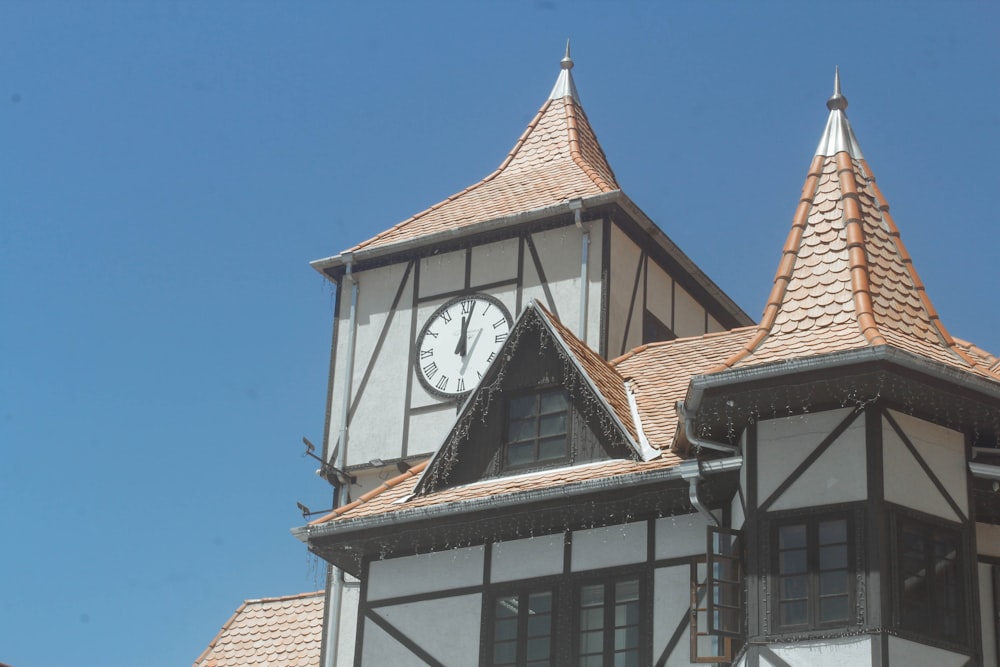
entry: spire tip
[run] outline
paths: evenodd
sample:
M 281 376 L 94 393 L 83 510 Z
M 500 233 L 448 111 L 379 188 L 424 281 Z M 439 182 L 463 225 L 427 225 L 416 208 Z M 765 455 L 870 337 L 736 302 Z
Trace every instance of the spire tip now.
M 835 73 L 834 92 L 827 102 L 827 106 L 831 111 L 836 110 L 845 110 L 849 104 L 847 98 L 842 95 L 839 70 L 839 66 L 835 66 Z
M 567 39 L 565 54 L 563 58 L 560 62 L 562 69 L 572 69 L 574 64 L 571 58 L 570 53 L 570 41 L 571 40 Z

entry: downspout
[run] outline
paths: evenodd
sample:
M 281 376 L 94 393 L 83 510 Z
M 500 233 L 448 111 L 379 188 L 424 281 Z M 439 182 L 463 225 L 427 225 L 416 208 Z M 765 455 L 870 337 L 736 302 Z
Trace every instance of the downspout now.
M 704 504 L 701 500 L 698 491 L 698 484 L 703 478 L 700 461 L 696 460 L 684 462 L 678 465 L 678 470 L 682 478 L 689 483 L 689 500 L 692 506 L 700 513 L 708 519 L 710 523 L 719 526 L 721 525 L 719 521 Z
M 739 453 L 738 447 L 725 443 L 716 442 L 702 439 L 697 437 L 695 427 L 694 416 L 693 411 L 689 410 L 683 400 L 676 403 L 676 409 L 679 416 L 683 422 L 684 434 L 688 441 L 693 445 L 723 452 L 733 455 Z
M 347 358 L 342 394 L 342 401 L 340 413 L 340 433 L 335 466 L 337 470 L 345 471 L 348 439 L 348 423 L 355 348 L 355 337 L 357 302 L 359 289 L 357 281 L 353 274 L 353 255 L 344 254 L 346 270 L 343 278 L 351 284 L 351 299 L 348 321 Z M 324 667 L 336 667 L 339 639 L 339 627 L 342 608 L 343 591 L 345 584 L 343 569 L 333 566 L 330 571 L 331 581 L 330 608 L 327 616 L 326 639 L 326 649 L 324 657 Z M 345 480 L 338 484 L 334 506 L 338 507 L 348 504 L 349 483 Z
M 583 200 L 578 198 L 570 201 L 569 206 L 574 215 L 574 224 L 582 233 L 582 245 L 580 303 L 579 309 L 580 317 L 578 336 L 582 341 L 587 342 L 587 311 L 589 291 L 588 271 L 590 246 L 590 233 L 589 226 L 585 226 L 582 221 Z

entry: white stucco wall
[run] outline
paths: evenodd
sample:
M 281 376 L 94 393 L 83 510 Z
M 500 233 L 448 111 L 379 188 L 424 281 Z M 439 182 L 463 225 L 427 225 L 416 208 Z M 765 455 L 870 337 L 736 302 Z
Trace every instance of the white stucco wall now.
M 674 651 L 667 657 L 666 667 L 687 667 L 690 663 L 690 640 L 689 619 L 691 580 L 689 564 L 657 569 L 654 573 L 653 616 L 653 651 L 654 661 L 662 654 L 678 624 L 683 622 L 686 626 L 682 636 Z
M 547 535 L 530 538 L 494 543 L 491 547 L 491 582 L 502 582 L 558 574 L 562 573 L 565 547 L 565 539 L 562 533 Z
M 768 647 L 776 655 L 790 665 L 816 667 L 864 667 L 872 664 L 872 654 L 871 639 L 867 637 L 854 637 L 812 641 L 789 644 L 772 644 Z M 892 662 L 891 664 L 907 665 L 932 663 L 922 663 Z M 771 662 L 762 657 L 761 663 L 771 665 Z
M 458 587 L 480 585 L 483 579 L 484 546 L 476 546 L 459 549 L 374 561 L 370 564 L 367 595 L 369 601 L 435 591 L 442 591 Z
M 888 640 L 889 644 L 889 665 L 912 665 L 940 667 L 965 667 L 969 660 L 967 656 L 896 637 L 890 636 Z
M 613 358 L 621 353 L 628 324 L 628 338 L 624 346 L 625 351 L 641 344 L 642 306 L 641 301 L 631 308 L 632 318 L 629 322 L 629 315 L 637 268 L 640 262 L 641 254 L 639 247 L 633 243 L 629 237 L 616 226 L 611 226 L 610 279 L 611 289 L 608 320 L 609 333 L 608 337 L 609 355 Z M 641 298 L 641 290 L 636 298 Z
M 685 290 L 679 285 L 674 286 L 674 320 L 673 331 L 679 337 L 684 337 L 700 335 L 705 333 L 705 309 Z
M 662 518 L 657 520 L 655 526 L 655 559 L 667 559 L 680 557 L 705 555 L 707 547 L 707 521 L 699 512 L 689 514 Z
M 575 572 L 591 569 L 636 563 L 646 561 L 647 537 L 647 525 L 645 521 L 572 532 L 571 570 Z
M 373 611 L 442 664 L 451 666 L 478 665 L 482 609 L 482 596 L 478 594 L 453 596 L 378 608 Z M 420 665 L 424 663 L 411 653 L 409 661 L 398 663 L 364 663 L 379 667 L 389 665 Z M 365 647 L 367 654 L 368 640 L 366 636 Z
M 980 523 L 976 522 L 976 534 L 978 554 L 989 556 L 1000 557 L 1000 526 L 991 524 Z
M 777 500 L 770 509 L 775 510 L 861 500 L 867 498 L 867 489 L 864 426 L 865 415 L 860 415 L 852 423 L 822 455 Z M 758 499 L 763 503 L 801 465 L 816 448 L 852 411 L 848 408 L 760 421 L 758 425 L 757 451 L 758 461 Z
M 882 429 L 885 462 L 884 471 L 885 498 L 892 502 L 953 521 L 960 520 L 946 499 L 934 484 L 892 427 L 886 421 Z M 891 412 L 893 417 L 929 467 L 941 482 L 956 505 L 968 516 L 964 439 L 961 433 L 901 413 Z

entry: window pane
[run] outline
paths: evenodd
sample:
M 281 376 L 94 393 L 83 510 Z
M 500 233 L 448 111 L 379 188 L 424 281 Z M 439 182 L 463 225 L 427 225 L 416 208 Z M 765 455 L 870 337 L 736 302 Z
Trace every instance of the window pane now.
M 543 414 L 549 414 L 556 412 L 565 411 L 568 406 L 568 398 L 565 390 L 559 390 L 541 394 L 541 408 L 540 412 Z
M 779 572 L 783 574 L 792 574 L 805 573 L 807 569 L 806 550 L 795 550 L 781 553 L 779 559 Z
M 819 527 L 819 544 L 824 545 L 847 542 L 847 521 L 843 519 L 820 522 Z
M 808 575 L 798 575 L 800 576 L 781 577 L 780 597 L 784 600 L 805 599 L 808 594 Z
M 581 640 L 580 645 L 582 654 L 599 653 L 603 653 L 603 631 L 598 630 L 584 633 L 581 636 Z
M 536 437 L 534 420 L 512 420 L 508 425 L 508 442 L 527 441 L 533 440 Z
M 533 417 L 536 413 L 536 396 L 530 395 L 511 399 L 509 405 L 509 419 L 523 419 Z
M 615 650 L 626 649 L 631 649 L 638 646 L 638 627 L 628 627 L 615 630 L 615 639 L 614 646 Z
M 502 618 L 516 616 L 518 607 L 516 597 L 504 597 L 496 599 L 495 611 L 496 618 Z
M 566 455 L 566 435 L 561 435 L 557 437 L 545 439 L 539 441 L 539 460 L 547 460 L 561 458 Z
M 630 651 L 625 653 L 617 653 L 614 657 L 614 663 L 615 667 L 639 667 L 639 655 L 638 651 Z
M 539 436 L 564 435 L 566 432 L 566 413 L 561 413 L 557 414 L 540 417 Z
M 848 597 L 845 595 L 820 599 L 820 623 L 826 623 L 840 621 L 846 621 L 848 618 Z
M 603 628 L 603 607 L 586 609 L 581 611 L 581 630 L 591 630 Z
M 548 637 L 530 638 L 527 643 L 527 660 L 537 660 L 549 657 L 550 653 L 550 641 Z
M 598 655 L 585 656 L 581 657 L 580 663 L 581 667 L 603 667 L 603 655 L 598 654 Z
M 634 602 L 620 604 L 615 607 L 615 625 L 619 627 L 627 625 L 638 625 L 639 608 L 638 604 Z
M 784 602 L 780 603 L 780 625 L 802 625 L 806 624 L 808 620 L 807 613 L 807 605 L 805 601 L 800 602 Z
M 806 544 L 806 529 L 805 525 L 793 525 L 791 526 L 782 526 L 779 530 L 779 549 L 805 548 Z
M 821 547 L 820 552 L 819 565 L 821 570 L 847 569 L 848 560 L 847 545 L 838 545 L 836 546 Z
M 513 665 L 516 661 L 516 642 L 505 642 L 503 643 L 494 643 L 493 661 L 495 665 Z
M 530 615 L 528 618 L 527 637 L 537 637 L 550 634 L 551 621 L 551 617 L 547 614 L 543 615 Z
M 511 619 L 498 619 L 495 623 L 495 638 L 498 642 L 512 640 L 516 639 L 517 633 L 517 621 L 516 617 Z
M 832 572 L 828 573 L 823 573 L 820 577 L 820 595 L 846 594 L 848 589 L 848 577 L 846 572 Z
M 585 606 L 602 605 L 604 598 L 604 585 L 589 585 L 581 588 L 581 605 Z
M 533 442 L 521 444 L 508 445 L 507 452 L 507 461 L 509 465 L 517 465 L 531 463 L 534 459 Z
M 552 607 L 552 592 L 543 592 L 539 593 L 531 593 L 528 598 L 529 613 L 543 613 L 551 611 Z
M 615 587 L 615 596 L 616 602 L 635 601 L 639 600 L 639 584 L 638 580 L 629 580 L 631 581 L 618 582 Z

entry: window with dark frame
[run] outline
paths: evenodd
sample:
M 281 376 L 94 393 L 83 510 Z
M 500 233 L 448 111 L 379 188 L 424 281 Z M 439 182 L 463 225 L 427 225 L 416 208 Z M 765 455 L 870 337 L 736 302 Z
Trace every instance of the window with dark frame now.
M 961 530 L 938 523 L 920 520 L 904 514 L 896 514 L 897 576 L 897 621 L 900 628 L 945 641 L 963 643 L 965 639 L 966 600 L 963 593 L 965 564 Z
M 772 610 L 773 625 L 778 632 L 805 631 L 847 626 L 855 621 L 853 578 L 853 521 L 850 516 L 825 514 L 819 516 L 787 520 L 774 524 L 772 533 L 774 561 L 772 566 L 776 585 L 776 593 Z
M 641 582 L 637 577 L 582 585 L 578 591 L 578 666 L 583 667 L 638 667 L 641 663 L 640 621 L 641 609 Z
M 504 457 L 504 468 L 519 468 L 562 461 L 569 457 L 569 398 L 566 389 L 559 387 L 511 397 L 508 402 L 507 430 Z
M 554 593 L 550 590 L 520 591 L 496 597 L 493 602 L 490 652 L 488 664 L 494 667 L 522 666 L 535 667 L 545 667 L 553 664 L 554 632 Z

